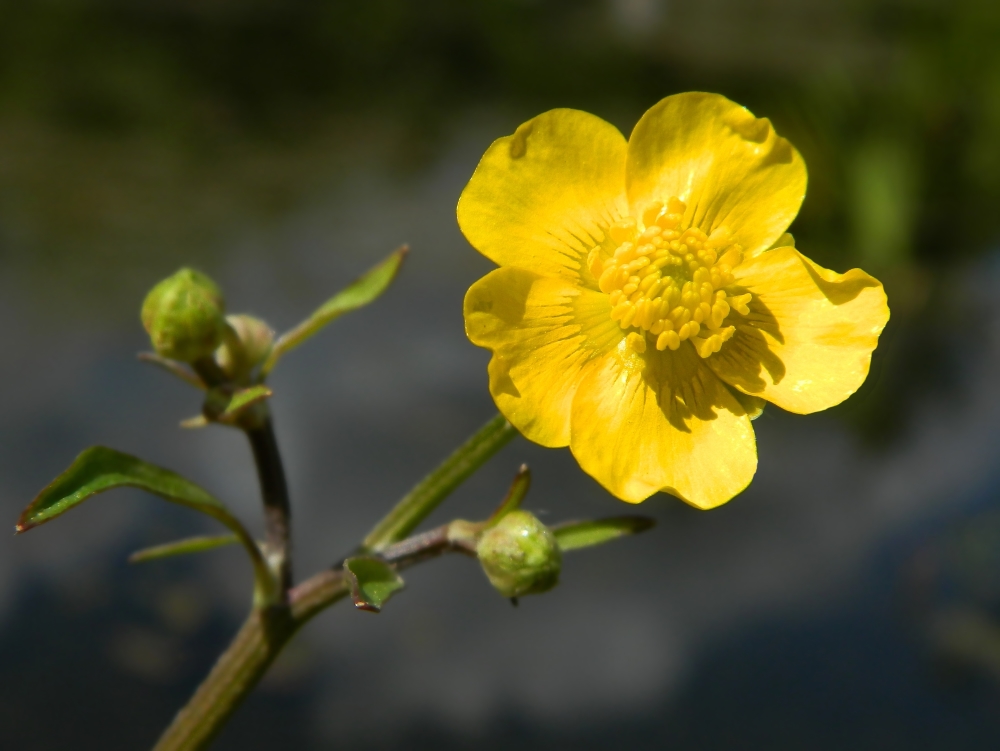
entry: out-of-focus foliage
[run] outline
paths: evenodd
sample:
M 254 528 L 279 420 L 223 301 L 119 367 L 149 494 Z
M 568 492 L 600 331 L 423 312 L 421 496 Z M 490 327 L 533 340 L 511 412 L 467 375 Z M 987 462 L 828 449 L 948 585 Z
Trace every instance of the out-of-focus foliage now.
M 950 377 L 950 352 L 976 340 L 976 314 L 952 294 L 951 279 L 961 263 L 994 247 L 1000 234 L 1000 6 L 992 0 L 673 0 L 552 0 L 310 2 L 290 0 L 126 3 L 120 0 L 0 1 L 0 248 L 39 283 L 70 295 L 96 275 L 124 301 L 134 299 L 150 265 L 160 269 L 210 254 L 213 239 L 241 221 L 276 218 L 328 182 L 360 150 L 375 148 L 402 177 L 432 160 L 461 119 L 486 111 L 510 127 L 550 106 L 580 107 L 612 120 L 627 132 L 645 109 L 666 94 L 695 89 L 718 91 L 769 118 L 802 151 L 810 171 L 809 195 L 793 230 L 800 248 L 824 265 L 840 270 L 859 265 L 884 280 L 894 315 L 864 391 L 840 409 L 876 437 L 898 427 L 913 393 Z

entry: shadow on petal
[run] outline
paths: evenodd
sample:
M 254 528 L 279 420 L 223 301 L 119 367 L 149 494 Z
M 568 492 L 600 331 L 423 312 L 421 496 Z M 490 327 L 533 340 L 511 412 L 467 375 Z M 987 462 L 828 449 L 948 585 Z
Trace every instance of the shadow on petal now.
M 736 326 L 736 334 L 706 363 L 722 380 L 740 390 L 765 399 L 793 412 L 810 413 L 839 404 L 857 389 L 867 376 L 871 354 L 890 315 L 881 283 L 857 268 L 841 274 L 820 267 L 791 247 L 778 247 L 751 259 L 734 270 L 739 285 L 752 296 L 747 317 L 733 312 L 727 320 Z

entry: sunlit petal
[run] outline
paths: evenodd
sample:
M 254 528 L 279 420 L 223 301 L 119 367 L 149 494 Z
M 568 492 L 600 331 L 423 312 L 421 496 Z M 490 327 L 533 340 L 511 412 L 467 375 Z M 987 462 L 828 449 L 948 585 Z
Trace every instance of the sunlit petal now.
M 737 282 L 753 294 L 749 315 L 740 319 L 734 337 L 707 362 L 720 377 L 747 393 L 762 397 L 791 412 L 808 413 L 834 406 L 855 392 L 868 374 L 872 353 L 890 314 L 881 283 L 857 268 L 841 274 L 822 268 L 792 248 L 776 248 L 740 265 L 735 271 Z
M 522 124 L 513 135 L 498 139 L 487 150 L 460 198 L 457 209 L 459 226 L 471 245 L 500 266 L 516 266 L 548 275 L 576 278 L 590 250 L 604 239 L 604 231 L 625 212 L 624 181 L 626 141 L 617 129 L 600 118 L 578 110 L 556 108 Z
M 572 399 L 588 365 L 594 357 L 615 347 L 624 336 L 610 318 L 606 295 L 573 285 L 564 279 L 545 277 L 519 268 L 500 268 L 481 279 L 470 288 L 465 299 L 466 332 L 473 343 L 491 349 L 494 354 L 489 366 L 490 389 L 500 411 L 529 439 L 546 446 L 566 446 L 569 442 Z
M 676 196 L 687 204 L 683 226 L 698 226 L 708 235 L 721 226 L 726 228 L 749 256 L 767 248 L 782 235 L 796 215 L 806 192 L 807 172 L 802 158 L 790 143 L 776 134 L 768 119 L 754 117 L 749 111 L 718 94 L 692 92 L 667 97 L 646 112 L 635 127 L 629 141 L 626 174 L 627 193 L 632 214 L 639 217 L 649 203 Z
M 583 469 L 619 499 L 636 503 L 662 489 L 701 509 L 711 508 L 723 504 L 746 487 L 755 473 L 757 460 L 755 439 L 748 414 L 730 392 L 703 364 L 689 344 L 672 353 L 652 352 L 641 358 L 624 348 L 601 359 L 599 367 L 592 367 L 579 385 L 573 404 L 571 449 Z

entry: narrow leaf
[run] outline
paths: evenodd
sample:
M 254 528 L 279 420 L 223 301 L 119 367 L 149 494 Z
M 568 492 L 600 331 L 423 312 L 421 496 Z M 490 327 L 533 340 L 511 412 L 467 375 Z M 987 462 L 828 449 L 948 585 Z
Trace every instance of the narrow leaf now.
M 527 464 L 522 464 L 505 497 L 501 503 L 486 522 L 487 526 L 492 526 L 509 513 L 519 508 L 530 487 L 531 481 L 531 473 Z
M 408 251 L 408 246 L 403 246 L 321 306 L 307 319 L 291 330 L 282 335 L 275 343 L 270 354 L 261 369 L 262 377 L 267 375 L 283 355 L 297 347 L 324 327 L 345 313 L 358 309 L 374 301 L 387 289 L 394 279 Z
M 238 543 L 239 539 L 235 535 L 206 536 L 196 536 L 142 549 L 131 554 L 128 559 L 128 563 L 139 563 L 174 556 L 201 552 Z
M 260 384 L 230 392 L 220 389 L 214 389 L 210 391 L 206 399 L 203 410 L 206 419 L 227 424 L 234 424 L 245 411 L 254 405 L 273 395 L 273 391 L 265 385 Z M 202 427 L 199 423 L 192 420 L 181 422 L 183 427 Z
M 345 560 L 344 571 L 351 588 L 352 598 L 357 609 L 378 613 L 389 599 L 404 586 L 403 580 L 391 566 L 379 558 L 368 556 L 358 556 Z
M 562 551 L 568 551 L 602 544 L 626 535 L 637 534 L 652 528 L 656 521 L 648 517 L 632 516 L 623 516 L 578 522 L 568 522 L 551 528 Z
M 458 486 L 519 433 L 506 419 L 503 415 L 497 414 L 449 456 L 435 469 L 409 491 L 383 519 L 371 530 L 362 543 L 363 550 L 377 551 L 401 540 L 412 531 Z

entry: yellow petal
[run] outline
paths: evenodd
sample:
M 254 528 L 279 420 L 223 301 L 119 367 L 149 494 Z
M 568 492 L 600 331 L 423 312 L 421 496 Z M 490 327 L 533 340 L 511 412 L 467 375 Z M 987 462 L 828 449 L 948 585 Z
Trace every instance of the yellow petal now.
M 495 270 L 474 284 L 465 297 L 466 334 L 474 344 L 491 349 L 494 354 L 489 366 L 490 390 L 500 411 L 529 439 L 548 447 L 566 446 L 570 440 L 570 421 L 573 396 L 587 368 L 596 356 L 613 348 L 623 342 L 624 334 L 610 317 L 610 309 L 606 295 L 579 287 L 562 279 L 544 276 L 518 268 L 507 267 Z
M 599 359 L 578 387 L 573 403 L 571 450 L 583 469 L 618 498 L 636 504 L 661 489 L 699 508 L 708 509 L 726 502 L 750 484 L 757 462 L 755 439 L 748 415 L 729 390 L 701 362 L 688 342 L 675 352 L 658 352 L 648 348 L 640 368 L 619 349 Z
M 615 127 L 593 115 L 572 109 L 556 109 L 542 114 L 521 125 L 512 136 L 500 138 L 489 147 L 460 198 L 457 211 L 459 226 L 471 245 L 500 266 L 517 266 L 549 276 L 560 275 L 575 279 L 592 247 L 604 240 L 604 230 L 625 213 L 624 181 L 626 141 Z
M 749 256 L 772 246 L 794 219 L 805 195 L 807 176 L 803 159 L 785 138 L 778 137 L 767 118 L 756 119 L 749 111 L 720 95 L 694 92 L 667 97 L 646 112 L 635 127 L 628 145 L 626 184 L 631 213 L 637 217 L 649 203 L 677 196 L 687 204 L 683 226 L 696 226 L 708 233 L 725 226 Z
M 868 373 L 872 351 L 890 315 L 882 284 L 858 268 L 841 275 L 820 267 L 791 247 L 771 250 L 738 266 L 734 271 L 737 284 L 745 286 L 753 295 L 749 317 L 733 315 L 728 320 L 736 323 L 736 335 L 706 362 L 723 380 L 750 394 L 762 397 L 793 413 L 809 413 L 832 407 L 850 396 L 861 385 Z

